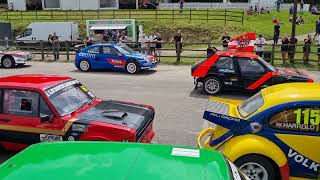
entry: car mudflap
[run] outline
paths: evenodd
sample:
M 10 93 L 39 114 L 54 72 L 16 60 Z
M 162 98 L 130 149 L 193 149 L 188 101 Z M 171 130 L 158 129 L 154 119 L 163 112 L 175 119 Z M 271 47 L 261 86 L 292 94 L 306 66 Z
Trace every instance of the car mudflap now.
M 214 128 L 210 128 L 206 129 L 201 133 L 200 134 L 198 140 L 198 146 L 201 147 L 201 143 L 200 142 L 202 138 L 203 137 L 208 134 L 211 134 L 211 141 L 209 142 L 210 146 L 215 146 L 226 141 L 237 134 L 239 131 L 250 124 L 250 121 L 237 117 L 235 113 L 233 113 L 235 110 L 236 106 L 238 103 L 237 101 L 218 99 L 220 98 L 210 98 L 206 109 L 204 113 L 203 118 L 208 121 L 229 130 L 220 136 L 216 138 L 214 138 L 215 130 Z

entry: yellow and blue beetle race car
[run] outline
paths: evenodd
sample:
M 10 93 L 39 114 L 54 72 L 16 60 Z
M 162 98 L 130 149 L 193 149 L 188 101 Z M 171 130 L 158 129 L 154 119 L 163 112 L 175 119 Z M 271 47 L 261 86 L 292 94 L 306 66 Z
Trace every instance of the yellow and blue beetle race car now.
M 211 127 L 201 132 L 198 138 L 198 146 L 203 148 L 216 149 L 220 151 L 228 158 L 236 164 L 250 179 L 269 180 L 279 179 L 288 180 L 295 180 L 316 179 L 320 178 L 320 90 L 320 83 L 291 83 L 272 86 L 264 89 L 247 100 L 243 102 L 239 101 L 210 97 L 209 102 L 204 113 L 204 119 L 208 120 Z M 204 137 L 208 138 L 203 142 Z

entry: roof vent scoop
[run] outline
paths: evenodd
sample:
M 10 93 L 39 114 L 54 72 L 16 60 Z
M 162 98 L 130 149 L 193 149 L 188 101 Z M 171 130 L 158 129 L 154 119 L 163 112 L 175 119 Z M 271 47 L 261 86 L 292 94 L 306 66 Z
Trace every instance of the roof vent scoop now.
M 117 110 L 105 110 L 107 111 L 103 111 L 101 114 L 102 116 L 115 119 L 120 120 L 124 119 L 127 115 L 128 116 L 129 115 L 125 112 Z

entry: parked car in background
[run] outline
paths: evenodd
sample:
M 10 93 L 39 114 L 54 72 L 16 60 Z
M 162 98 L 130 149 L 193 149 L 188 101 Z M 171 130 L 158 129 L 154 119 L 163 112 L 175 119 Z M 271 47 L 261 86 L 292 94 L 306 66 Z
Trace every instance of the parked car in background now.
M 194 83 L 197 88 L 198 83 L 202 83 L 204 92 L 210 95 L 218 94 L 220 92 L 224 89 L 248 90 L 249 91 L 258 90 L 265 87 L 277 84 L 293 82 L 313 82 L 314 80 L 305 73 L 293 69 L 279 68 L 275 68 L 260 57 L 252 53 L 247 52 L 227 51 L 220 52 L 217 52 L 209 58 L 194 64 L 191 69 L 192 75 L 194 78 Z
M 61 42 L 68 41 L 75 41 L 79 39 L 79 31 L 78 24 L 73 22 L 34 22 L 30 24 L 29 24 L 25 30 L 24 29 L 23 33 L 16 37 L 17 42 L 19 46 L 32 45 L 40 44 L 38 42 L 43 41 L 47 42 L 49 34 L 51 34 L 52 35 L 55 31 Z
M 112 70 L 120 70 L 128 72 L 129 74 L 133 74 L 138 72 L 142 70 L 152 69 L 157 67 L 158 63 L 153 56 L 150 56 L 138 53 L 134 51 L 125 44 L 98 44 L 87 47 L 81 50 L 77 53 L 75 61 L 75 65 L 79 70 L 84 71 L 97 70 L 101 69 Z
M 61 142 L 57 143 L 42 143 L 34 145 L 16 155 L 0 165 L 0 179 L 5 180 L 20 180 L 23 175 L 23 179 L 31 179 L 36 180 L 44 178 L 48 180 L 65 179 L 74 179 L 81 180 L 96 179 L 121 180 L 125 179 L 136 180 L 146 179 L 159 180 L 202 180 L 206 179 L 217 180 L 249 180 L 243 173 L 239 171 L 235 165 L 224 157 L 220 152 L 208 150 L 183 147 L 179 147 L 168 145 L 142 144 L 134 143 L 120 143 L 82 142 Z
M 18 65 L 24 65 L 27 61 L 31 61 L 32 59 L 32 53 L 26 51 L 16 50 L 9 50 L 4 47 L 0 46 L 0 63 L 2 67 L 7 68 L 12 68 Z
M 198 146 L 203 148 L 218 150 L 237 165 L 249 178 L 254 179 L 273 180 L 279 177 L 283 180 L 294 179 L 318 179 L 320 174 L 320 157 L 319 153 L 320 141 L 320 83 L 289 83 L 269 87 L 262 90 L 258 93 L 250 98 L 242 102 L 233 100 L 218 98 L 210 98 L 203 117 L 208 121 L 210 127 L 201 132 L 198 138 Z M 202 138 L 209 134 L 203 144 Z
M 32 144 L 50 141 L 124 141 L 150 143 L 155 134 L 153 130 L 153 123 L 155 112 L 153 107 L 146 105 L 110 100 L 104 101 L 98 98 L 87 88 L 78 81 L 67 76 L 45 75 L 36 74 L 34 75 L 19 75 L 0 78 L 0 144 L 7 150 L 18 151 Z

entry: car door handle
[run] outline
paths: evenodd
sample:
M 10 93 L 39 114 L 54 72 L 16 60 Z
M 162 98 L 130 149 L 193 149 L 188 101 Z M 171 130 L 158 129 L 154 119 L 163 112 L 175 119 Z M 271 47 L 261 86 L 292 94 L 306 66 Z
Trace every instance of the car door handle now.
M 4 122 L 8 122 L 12 120 L 9 119 L 3 118 L 0 118 L 0 121 Z

